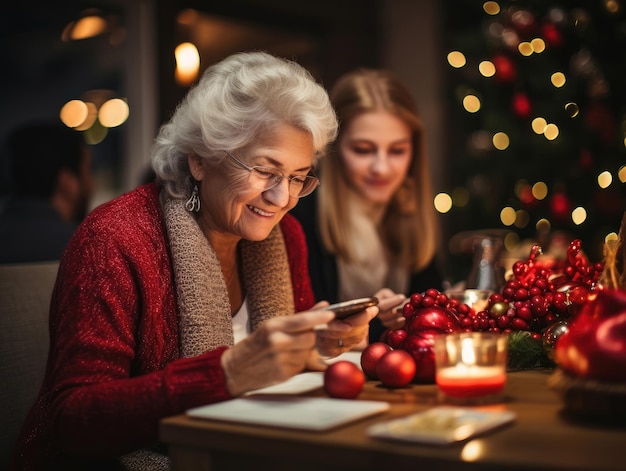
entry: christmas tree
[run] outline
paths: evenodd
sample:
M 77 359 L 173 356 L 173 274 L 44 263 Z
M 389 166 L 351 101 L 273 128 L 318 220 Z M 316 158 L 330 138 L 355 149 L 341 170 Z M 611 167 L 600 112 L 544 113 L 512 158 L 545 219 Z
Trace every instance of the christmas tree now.
M 449 0 L 446 9 L 446 46 L 451 126 L 449 182 L 448 194 L 452 197 L 452 208 L 443 216 L 451 233 L 489 228 L 510 230 L 509 244 L 530 239 L 545 243 L 553 233 L 565 233 L 582 241 L 585 252 L 595 261 L 601 261 L 605 237 L 618 232 L 625 209 L 626 146 L 626 24 L 623 4 L 617 0 L 571 1 L 509 1 Z

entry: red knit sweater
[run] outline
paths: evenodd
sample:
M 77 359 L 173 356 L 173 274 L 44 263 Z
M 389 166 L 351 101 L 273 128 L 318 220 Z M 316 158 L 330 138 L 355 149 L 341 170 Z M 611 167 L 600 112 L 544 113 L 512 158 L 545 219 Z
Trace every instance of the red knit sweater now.
M 192 358 L 179 359 L 178 311 L 171 258 L 156 184 L 150 184 L 139 188 L 95 209 L 81 225 L 70 242 L 61 261 L 50 310 L 51 345 L 46 375 L 39 397 L 24 425 L 13 463 L 13 469 L 41 469 L 83 467 L 92 461 L 112 459 L 122 454 L 153 445 L 158 441 L 158 424 L 160 419 L 199 405 L 230 399 L 220 361 L 225 346 Z M 287 214 L 280 223 L 288 251 L 296 311 L 308 309 L 315 303 L 307 269 L 306 243 L 299 222 Z

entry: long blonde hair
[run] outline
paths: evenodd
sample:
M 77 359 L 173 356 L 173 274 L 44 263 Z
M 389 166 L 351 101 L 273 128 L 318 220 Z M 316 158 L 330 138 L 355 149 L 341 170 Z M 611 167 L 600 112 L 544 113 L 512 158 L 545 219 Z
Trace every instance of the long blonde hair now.
M 424 129 L 412 95 L 398 79 L 386 70 L 359 69 L 341 77 L 331 89 L 329 95 L 340 124 L 339 136 L 330 147 L 327 155 L 320 160 L 319 169 L 322 185 L 317 189 L 319 201 L 318 223 L 323 244 L 328 251 L 347 261 L 355 261 L 354 242 L 359 238 L 358 229 L 347 224 L 349 212 L 345 171 L 338 148 L 342 133 L 350 121 L 362 113 L 379 110 L 390 112 L 408 124 L 412 131 L 413 155 L 406 180 L 393 197 L 385 213 L 381 227 L 381 237 L 389 254 L 396 262 L 416 271 L 425 267 L 433 258 L 437 249 L 439 231 L 437 218 L 434 209 L 430 170 L 424 139 Z

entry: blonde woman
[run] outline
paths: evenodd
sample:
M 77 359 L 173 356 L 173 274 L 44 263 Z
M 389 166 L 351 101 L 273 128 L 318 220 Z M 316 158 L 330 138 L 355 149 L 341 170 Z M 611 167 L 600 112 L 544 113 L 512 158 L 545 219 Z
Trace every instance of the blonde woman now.
M 300 221 L 304 228 L 309 249 L 309 268 L 316 299 L 334 302 L 375 294 L 381 301 L 377 318 L 370 323 L 370 342 L 378 340 L 385 329 L 402 327 L 404 321 L 396 309 L 410 294 L 432 288 L 442 289 L 442 279 L 435 262 L 438 239 L 438 223 L 433 206 L 429 164 L 425 149 L 423 125 L 413 98 L 403 83 L 390 73 L 382 70 L 361 69 L 342 76 L 331 89 L 329 94 L 340 124 L 338 137 L 317 169 L 322 183 L 316 194 L 304 200 L 292 212 Z

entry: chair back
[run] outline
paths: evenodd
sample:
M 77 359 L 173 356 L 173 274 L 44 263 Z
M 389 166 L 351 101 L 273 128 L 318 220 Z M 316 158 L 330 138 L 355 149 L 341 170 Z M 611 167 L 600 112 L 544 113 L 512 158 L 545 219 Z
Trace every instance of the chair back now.
M 6 468 L 23 422 L 38 393 L 44 376 L 49 344 L 48 320 L 51 295 L 56 278 L 59 262 L 50 262 L 15 264 L 0 264 L 0 469 Z

